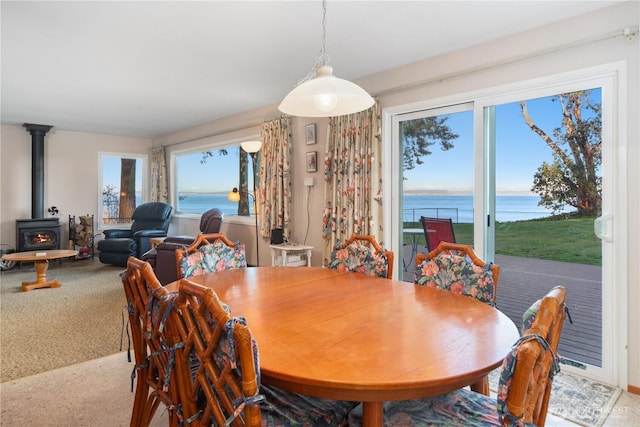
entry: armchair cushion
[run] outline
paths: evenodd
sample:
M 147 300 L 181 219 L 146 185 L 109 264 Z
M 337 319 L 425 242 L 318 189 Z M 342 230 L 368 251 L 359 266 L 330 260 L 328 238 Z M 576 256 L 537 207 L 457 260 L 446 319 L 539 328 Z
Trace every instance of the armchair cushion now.
M 340 270 L 344 270 L 361 273 L 372 276 L 387 277 L 388 267 L 387 255 L 383 252 L 377 253 L 368 246 L 355 241 L 343 248 L 342 244 L 338 243 L 332 252 L 329 264 L 329 268 Z
M 106 239 L 119 238 L 130 238 L 132 234 L 130 229 L 107 229 L 103 232 L 104 234 Z
M 199 228 L 202 234 L 206 234 L 219 233 L 222 225 L 223 218 L 223 214 L 221 210 L 217 208 L 212 208 L 203 213 L 201 219 Z
M 128 238 L 112 238 L 114 239 L 103 240 L 99 242 L 98 246 L 99 250 L 101 247 L 104 250 L 106 246 L 108 250 L 105 252 L 124 252 L 129 253 L 136 250 L 136 245 L 135 240 Z M 107 246 L 105 242 L 109 242 Z
M 160 236 L 165 236 L 168 229 L 171 218 L 172 210 L 172 206 L 164 203 L 156 202 L 140 204 L 135 210 L 132 216 L 132 220 L 131 233 L 134 234 L 138 231 L 143 230 L 161 230 L 165 232 Z
M 139 238 L 137 237 L 149 237 L 147 238 L 156 237 L 163 237 L 167 235 L 167 232 L 163 230 L 148 230 L 144 229 L 146 230 L 139 230 L 134 233 L 133 237 Z
M 493 273 L 489 263 L 483 268 L 473 263 L 471 259 L 465 256 L 452 255 L 443 253 L 439 255 L 432 260 L 427 259 L 415 269 L 414 283 L 430 287 L 435 287 L 474 298 L 486 303 L 492 304 L 494 297 L 494 286 Z

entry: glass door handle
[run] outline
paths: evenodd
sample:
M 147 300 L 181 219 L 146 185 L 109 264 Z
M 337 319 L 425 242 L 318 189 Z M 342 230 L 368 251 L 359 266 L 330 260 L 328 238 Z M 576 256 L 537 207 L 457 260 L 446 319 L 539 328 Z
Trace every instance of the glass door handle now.
M 604 215 L 599 217 L 594 220 L 594 230 L 595 234 L 598 238 L 607 242 L 612 242 L 613 240 L 612 232 L 613 220 L 613 215 Z

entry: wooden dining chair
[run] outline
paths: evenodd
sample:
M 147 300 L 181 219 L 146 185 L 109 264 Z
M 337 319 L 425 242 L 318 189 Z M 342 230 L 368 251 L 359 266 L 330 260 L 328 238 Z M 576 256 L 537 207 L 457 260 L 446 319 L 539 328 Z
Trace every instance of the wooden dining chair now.
M 157 280 L 149 263 L 130 257 L 127 263 L 127 270 L 122 273 L 121 277 L 126 297 L 130 331 L 134 349 L 135 365 L 132 375 L 132 390 L 135 377 L 136 381 L 134 401 L 130 425 L 134 427 L 149 426 L 161 402 L 165 405 L 170 425 L 177 426 L 182 420 L 177 409 L 180 403 L 178 391 L 174 385 L 175 379 L 171 374 L 171 364 L 172 353 L 169 349 L 172 338 L 161 326 L 164 313 L 170 310 L 167 290 Z
M 495 305 L 500 268 L 497 264 L 483 262 L 474 252 L 472 246 L 445 242 L 441 242 L 438 247 L 427 254 L 416 254 L 416 269 L 414 275 L 414 283 L 420 285 L 440 288 L 472 297 L 491 305 Z
M 186 278 L 202 274 L 234 268 L 247 268 L 245 249 L 244 245 L 238 242 L 233 242 L 228 239 L 224 233 L 211 233 L 209 234 L 199 234 L 193 242 L 185 248 L 176 250 L 176 266 L 178 274 L 178 278 Z
M 532 425 L 544 427 L 553 377 L 559 370 L 557 355 L 557 347 L 565 317 L 565 303 L 566 293 L 564 287 L 556 286 L 542 300 L 539 310 L 531 326 L 515 344 L 503 363 L 496 399 L 466 389 L 462 389 L 431 398 L 392 402 L 385 403 L 384 426 L 450 426 L 454 425 L 475 426 L 515 426 Z M 357 406 L 349 415 L 349 426 L 361 426 L 361 406 Z
M 427 254 L 416 254 L 416 269 L 414 275 L 414 284 L 438 288 L 465 295 L 479 300 L 490 305 L 495 306 L 500 267 L 492 263 L 486 263 L 477 256 L 470 245 L 440 242 L 437 248 Z M 471 385 L 471 389 L 488 396 L 490 392 L 488 377 L 484 377 L 480 382 Z
M 310 397 L 288 392 L 272 387 L 261 386 L 258 347 L 244 318 L 232 316 L 229 308 L 221 302 L 213 290 L 184 279 L 179 282 L 179 292 L 176 304 L 178 317 L 173 326 L 184 344 L 184 351 L 175 363 L 189 366 L 193 374 L 185 381 L 181 381 L 179 386 L 183 397 L 183 414 L 192 426 L 228 425 L 241 426 L 332 425 L 336 426 L 345 425 L 349 411 L 356 406 L 355 402 L 340 401 Z
M 352 271 L 380 277 L 392 278 L 393 269 L 394 253 L 383 248 L 372 235 L 363 235 L 354 233 L 347 241 L 342 244 L 338 243 L 332 252 L 330 261 L 328 265 L 329 268 Z

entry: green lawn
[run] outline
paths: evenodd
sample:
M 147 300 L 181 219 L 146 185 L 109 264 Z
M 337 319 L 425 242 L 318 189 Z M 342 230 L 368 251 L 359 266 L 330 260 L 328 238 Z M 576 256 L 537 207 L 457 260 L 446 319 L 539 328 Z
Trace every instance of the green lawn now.
M 592 265 L 601 265 L 601 243 L 594 233 L 593 224 L 595 217 L 574 217 L 576 218 L 546 219 L 497 223 L 496 230 L 496 253 L 500 254 Z M 473 224 L 453 224 L 457 243 L 471 244 L 473 240 Z M 405 228 L 421 228 L 420 223 L 406 223 Z M 404 236 L 405 243 L 409 243 L 409 236 Z

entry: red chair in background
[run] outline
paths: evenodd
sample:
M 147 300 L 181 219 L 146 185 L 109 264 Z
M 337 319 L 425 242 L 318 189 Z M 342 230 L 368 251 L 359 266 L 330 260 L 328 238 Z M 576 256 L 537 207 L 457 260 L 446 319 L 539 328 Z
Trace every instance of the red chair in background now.
M 428 251 L 430 252 L 437 248 L 440 242 L 456 243 L 452 222 L 452 220 L 448 218 L 444 219 L 438 218 L 422 217 L 421 215 L 420 221 L 423 227 Z

